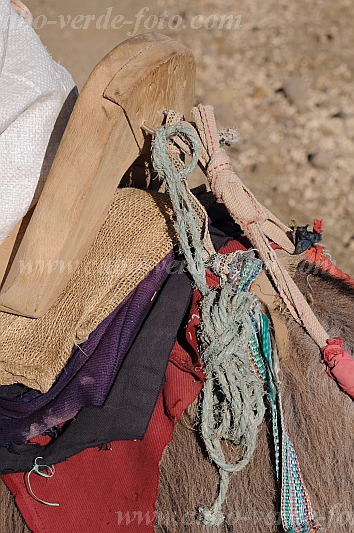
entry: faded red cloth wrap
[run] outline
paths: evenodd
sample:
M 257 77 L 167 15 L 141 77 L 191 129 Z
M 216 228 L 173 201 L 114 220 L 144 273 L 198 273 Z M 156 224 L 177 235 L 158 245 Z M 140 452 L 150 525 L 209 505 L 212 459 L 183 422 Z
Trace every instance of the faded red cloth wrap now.
M 342 279 L 354 287 L 354 278 L 345 273 L 334 264 L 329 258 L 324 255 L 322 246 L 316 245 L 306 251 L 307 259 L 318 267 L 322 270 L 330 274 L 335 277 Z
M 327 345 L 322 350 L 327 369 L 326 371 L 329 376 L 336 381 L 342 390 L 352 398 L 354 399 L 354 358 L 343 349 L 343 340 L 338 337 L 327 339 Z
M 313 228 L 314 232 L 321 234 L 322 234 L 322 220 L 320 219 L 315 219 L 314 221 Z

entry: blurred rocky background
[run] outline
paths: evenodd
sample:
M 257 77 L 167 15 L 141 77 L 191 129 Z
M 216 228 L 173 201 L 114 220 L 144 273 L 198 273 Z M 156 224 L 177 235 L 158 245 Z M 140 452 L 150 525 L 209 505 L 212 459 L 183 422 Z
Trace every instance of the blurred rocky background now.
M 80 88 L 95 65 L 108 51 L 134 31 L 139 11 L 145 7 L 137 32 L 158 31 L 174 37 L 193 50 L 197 61 L 196 101 L 214 105 L 219 127 L 237 127 L 242 140 L 228 149 L 237 172 L 260 200 L 285 222 L 295 219 L 298 224 L 312 224 L 313 218 L 323 218 L 324 241 L 336 263 L 354 276 L 354 104 L 353 87 L 354 63 L 353 0 L 339 0 L 335 3 L 325 0 L 222 0 L 177 1 L 167 0 L 119 2 L 115 0 L 26 0 L 36 20 L 37 31 L 54 58 L 69 69 Z M 110 13 L 109 17 L 101 20 L 101 26 L 119 14 L 132 23 L 118 28 L 96 28 L 97 18 Z M 76 15 L 95 16 L 86 28 L 76 28 L 72 21 Z M 222 16 L 234 16 L 232 27 L 219 27 Z M 192 22 L 200 28 L 190 28 Z

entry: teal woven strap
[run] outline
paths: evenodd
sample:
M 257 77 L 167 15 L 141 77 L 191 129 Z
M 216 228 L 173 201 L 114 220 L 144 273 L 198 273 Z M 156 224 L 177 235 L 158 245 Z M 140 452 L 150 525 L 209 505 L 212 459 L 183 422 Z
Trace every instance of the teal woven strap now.
M 267 390 L 272 421 L 273 437 L 276 465 L 276 477 L 281 486 L 281 517 L 284 530 L 289 533 L 314 533 L 318 528 L 308 493 L 302 477 L 298 458 L 286 430 L 282 414 L 280 397 L 278 391 L 276 374 L 274 369 L 273 353 L 268 319 L 262 312 L 261 319 L 260 337 L 258 347 L 253 344 L 254 348 L 251 357 Z

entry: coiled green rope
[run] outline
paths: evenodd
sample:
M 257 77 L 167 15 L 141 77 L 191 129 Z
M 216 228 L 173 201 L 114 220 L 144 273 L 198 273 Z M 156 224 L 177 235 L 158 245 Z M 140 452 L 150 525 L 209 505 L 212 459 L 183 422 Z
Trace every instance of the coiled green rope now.
M 199 157 L 199 142 L 193 130 L 185 124 L 175 124 L 167 128 L 161 127 L 156 130 L 152 148 L 152 159 L 155 170 L 165 182 L 169 193 L 176 218 L 175 226 L 190 275 L 202 295 L 200 310 L 200 348 L 202 361 L 205 365 L 205 380 L 200 407 L 200 427 L 203 440 L 210 458 L 218 468 L 220 476 L 219 494 L 211 508 L 199 507 L 199 518 L 205 525 L 219 525 L 225 520 L 221 509 L 226 497 L 230 476 L 233 472 L 241 470 L 249 461 L 254 451 L 258 429 L 264 415 L 263 386 L 253 371 L 250 360 L 248 347 L 253 331 L 250 313 L 255 300 L 249 293 L 234 291 L 230 283 L 224 283 L 220 289 L 210 289 L 206 283 L 205 270 L 202 254 L 203 248 L 194 213 L 188 198 L 189 194 L 186 178 L 196 165 Z M 191 148 L 192 160 L 186 168 L 180 169 L 173 164 L 168 149 L 169 141 L 178 134 Z M 243 446 L 243 456 L 235 463 L 231 463 L 226 460 L 221 443 L 225 439 Z

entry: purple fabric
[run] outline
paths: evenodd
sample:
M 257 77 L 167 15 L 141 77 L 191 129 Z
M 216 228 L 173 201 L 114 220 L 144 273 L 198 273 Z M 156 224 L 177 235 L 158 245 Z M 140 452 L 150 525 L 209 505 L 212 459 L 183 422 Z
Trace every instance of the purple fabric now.
M 98 327 L 80 347 L 75 347 L 64 369 L 58 376 L 55 383 L 47 393 L 43 394 L 37 391 L 23 388 L 20 396 L 9 399 L 9 387 L 0 385 L 0 447 L 12 444 L 21 444 L 59 424 L 74 418 L 83 406 L 101 406 L 106 398 L 123 360 L 136 334 L 150 307 L 153 296 L 160 287 L 167 275 L 167 268 L 172 258 L 172 252 L 158 265 L 150 273 Z

